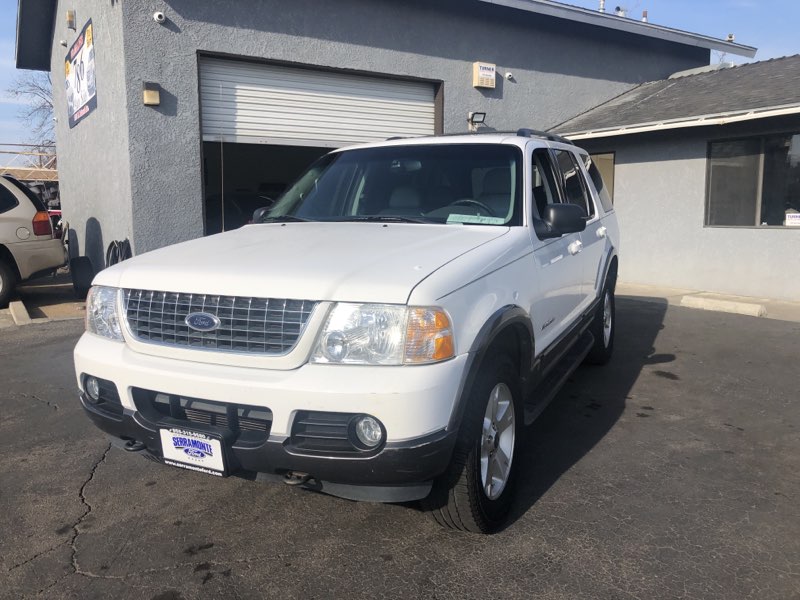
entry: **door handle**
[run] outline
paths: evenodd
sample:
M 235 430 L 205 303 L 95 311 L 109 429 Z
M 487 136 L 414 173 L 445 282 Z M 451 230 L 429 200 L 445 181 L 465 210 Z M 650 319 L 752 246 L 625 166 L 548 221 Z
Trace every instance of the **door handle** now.
M 582 251 L 582 245 L 583 247 L 581 240 L 577 240 L 568 245 L 568 250 L 571 255 L 575 255 Z
M 607 228 L 604 226 L 602 226 L 596 230 L 596 234 L 598 238 L 605 238 L 607 234 Z

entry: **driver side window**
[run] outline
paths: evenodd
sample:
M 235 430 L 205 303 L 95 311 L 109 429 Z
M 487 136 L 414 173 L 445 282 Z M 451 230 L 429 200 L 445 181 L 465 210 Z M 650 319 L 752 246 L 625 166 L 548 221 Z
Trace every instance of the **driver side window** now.
M 534 151 L 532 159 L 532 182 L 533 216 L 538 219 L 543 219 L 544 212 L 547 205 L 552 204 L 559 203 L 560 199 L 558 195 L 555 177 L 549 153 L 547 149 L 542 148 Z

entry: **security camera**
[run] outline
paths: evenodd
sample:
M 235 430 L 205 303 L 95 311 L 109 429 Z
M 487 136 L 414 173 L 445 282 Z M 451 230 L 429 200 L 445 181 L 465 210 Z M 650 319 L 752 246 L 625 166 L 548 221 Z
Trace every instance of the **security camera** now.
M 505 78 L 509 81 L 513 81 L 514 77 L 513 73 L 511 72 L 506 72 L 505 74 Z
M 153 20 L 157 23 L 161 24 L 165 22 L 166 20 L 166 16 L 164 12 L 158 11 L 153 14 Z

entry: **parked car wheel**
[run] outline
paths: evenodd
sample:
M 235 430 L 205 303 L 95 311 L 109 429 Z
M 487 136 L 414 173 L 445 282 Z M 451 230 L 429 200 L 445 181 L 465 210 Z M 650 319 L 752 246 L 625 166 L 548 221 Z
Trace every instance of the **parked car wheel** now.
M 8 304 L 16 284 L 16 276 L 14 271 L 11 266 L 1 260 L 0 261 L 0 308 L 5 308 Z
M 524 428 L 519 377 L 509 357 L 501 355 L 482 367 L 472 391 L 449 469 L 434 484 L 430 496 L 423 501 L 423 506 L 439 524 L 449 528 L 478 533 L 491 533 L 503 524 L 511 507 L 519 461 L 516 456 Z
M 85 299 L 91 286 L 92 281 L 94 277 L 94 270 L 91 262 L 88 257 L 83 256 L 74 258 L 70 260 L 70 270 L 74 289 L 76 296 L 80 299 Z
M 615 314 L 615 298 L 613 281 L 607 280 L 604 286 L 600 302 L 591 329 L 595 339 L 594 344 L 586 359 L 587 364 L 604 365 L 609 361 L 613 353 L 616 321 Z

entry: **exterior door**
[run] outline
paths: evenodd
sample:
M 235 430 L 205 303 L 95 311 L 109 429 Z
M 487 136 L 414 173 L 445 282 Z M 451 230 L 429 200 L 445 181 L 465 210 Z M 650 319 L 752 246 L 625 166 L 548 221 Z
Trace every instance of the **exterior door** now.
M 534 322 L 537 344 L 546 349 L 577 317 L 581 308 L 583 267 L 579 254 L 574 252 L 576 242 L 580 242 L 579 234 L 569 234 L 553 239 L 538 240 L 532 226 L 531 233 L 536 271 L 535 276 L 540 277 L 543 282 L 531 313 L 534 317 Z M 550 152 L 546 149 L 540 148 L 533 151 L 530 159 L 532 163 L 531 200 L 531 214 L 533 219 L 540 219 L 547 205 L 562 202 L 563 194 Z
M 596 297 L 595 284 L 601 264 L 603 250 L 605 246 L 604 240 L 598 236 L 598 230 L 600 226 L 599 215 L 588 187 L 582 168 L 577 157 L 572 151 L 557 149 L 554 152 L 561 177 L 562 188 L 565 202 L 581 206 L 587 214 L 587 222 L 586 229 L 578 235 L 578 244 L 570 247 L 581 266 L 581 280 L 580 299 L 578 304 L 580 312 L 586 311 Z
M 320 147 L 338 147 L 355 143 L 380 141 L 392 136 L 413 137 L 434 134 L 435 108 L 434 103 L 435 85 L 426 82 L 406 81 L 346 73 L 207 57 L 200 57 L 201 122 L 204 141 Z

